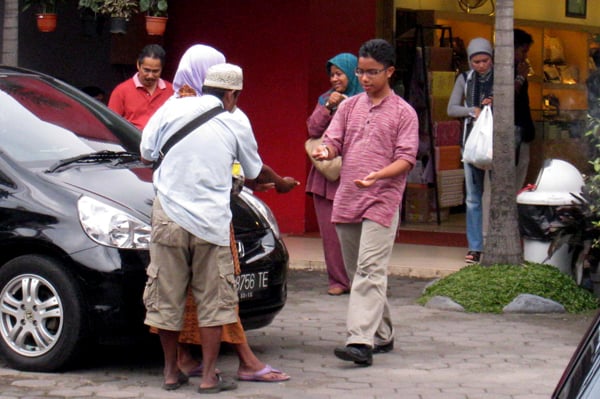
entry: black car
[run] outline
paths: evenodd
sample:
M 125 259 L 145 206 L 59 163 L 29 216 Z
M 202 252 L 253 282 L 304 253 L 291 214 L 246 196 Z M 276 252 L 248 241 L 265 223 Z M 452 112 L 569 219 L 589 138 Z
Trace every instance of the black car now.
M 600 311 L 595 317 L 571 358 L 552 396 L 552 399 L 593 399 L 600 398 Z
M 49 76 L 17 68 L 0 66 L 0 353 L 10 366 L 20 370 L 53 371 L 71 364 L 87 346 L 102 343 L 123 343 L 149 334 L 143 323 L 144 309 L 141 298 L 146 279 L 145 269 L 149 262 L 150 215 L 154 192 L 151 182 L 152 171 L 140 162 L 139 151 L 140 131 L 99 102 L 71 86 Z M 231 205 L 236 241 L 240 256 L 242 274 L 237 278 L 241 318 L 245 328 L 258 328 L 269 324 L 286 303 L 288 255 L 270 208 L 246 189 L 233 198 Z

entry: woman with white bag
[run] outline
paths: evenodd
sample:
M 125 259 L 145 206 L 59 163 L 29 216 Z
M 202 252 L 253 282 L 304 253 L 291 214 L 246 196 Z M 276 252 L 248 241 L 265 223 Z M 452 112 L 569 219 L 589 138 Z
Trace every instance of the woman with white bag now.
M 464 124 L 462 144 L 464 146 L 482 110 L 485 105 L 492 105 L 493 91 L 493 51 L 490 42 L 483 38 L 475 38 L 468 44 L 467 51 L 471 70 L 460 74 L 457 78 L 446 110 L 449 116 L 459 118 L 464 118 Z M 484 189 L 484 179 L 486 170 L 469 163 L 464 162 L 466 191 L 466 229 L 468 244 L 468 251 L 464 261 L 468 263 L 479 263 L 483 249 L 483 216 L 482 201 Z

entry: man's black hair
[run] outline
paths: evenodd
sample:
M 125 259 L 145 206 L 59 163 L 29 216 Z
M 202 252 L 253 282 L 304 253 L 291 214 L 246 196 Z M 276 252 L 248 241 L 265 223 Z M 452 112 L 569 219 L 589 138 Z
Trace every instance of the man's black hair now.
M 149 44 L 144 47 L 140 53 L 137 60 L 138 64 L 142 64 L 145 57 L 155 59 L 159 59 L 161 63 L 161 67 L 165 65 L 165 59 L 166 53 L 162 46 L 155 44 Z
M 513 33 L 514 39 L 514 48 L 517 48 L 526 45 L 530 45 L 533 43 L 533 39 L 531 35 L 523 30 L 519 29 L 514 29 Z
M 383 39 L 371 39 L 362 45 L 359 50 L 359 56 L 364 58 L 369 57 L 384 65 L 386 68 L 395 65 L 395 59 L 396 59 L 394 47 L 387 41 Z
M 205 95 L 212 95 L 222 100 L 223 100 L 224 97 L 226 92 L 231 91 L 230 89 L 219 88 L 208 86 L 203 86 L 202 90 L 202 94 Z M 241 91 L 242 90 L 234 90 L 234 96 L 238 96 Z
M 225 94 L 228 90 L 221 88 L 212 87 L 208 86 L 203 86 L 202 91 L 204 96 L 205 95 L 212 95 L 222 100 L 223 99 Z

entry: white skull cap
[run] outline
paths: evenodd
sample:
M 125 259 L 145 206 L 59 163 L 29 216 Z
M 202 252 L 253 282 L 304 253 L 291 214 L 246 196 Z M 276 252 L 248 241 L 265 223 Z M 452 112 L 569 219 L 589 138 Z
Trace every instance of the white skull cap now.
M 220 88 L 230 90 L 242 90 L 243 86 L 243 75 L 242 70 L 239 66 L 227 63 L 221 63 L 210 67 L 207 72 L 206 77 L 204 82 L 204 86 L 209 87 Z

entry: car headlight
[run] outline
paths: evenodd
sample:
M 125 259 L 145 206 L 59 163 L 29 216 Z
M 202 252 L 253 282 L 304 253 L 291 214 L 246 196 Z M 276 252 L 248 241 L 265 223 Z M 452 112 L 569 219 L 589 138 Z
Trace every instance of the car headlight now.
M 102 245 L 119 248 L 128 249 L 149 249 L 151 229 L 150 225 L 139 220 L 128 213 L 94 199 L 83 195 L 78 201 L 78 210 L 80 222 L 86 234 L 93 240 Z
M 257 197 L 252 194 L 249 189 L 245 188 L 239 194 L 246 203 L 251 207 L 266 221 L 273 232 L 274 236 L 278 239 L 280 238 L 280 231 L 277 222 L 273 213 L 267 205 L 261 200 Z

